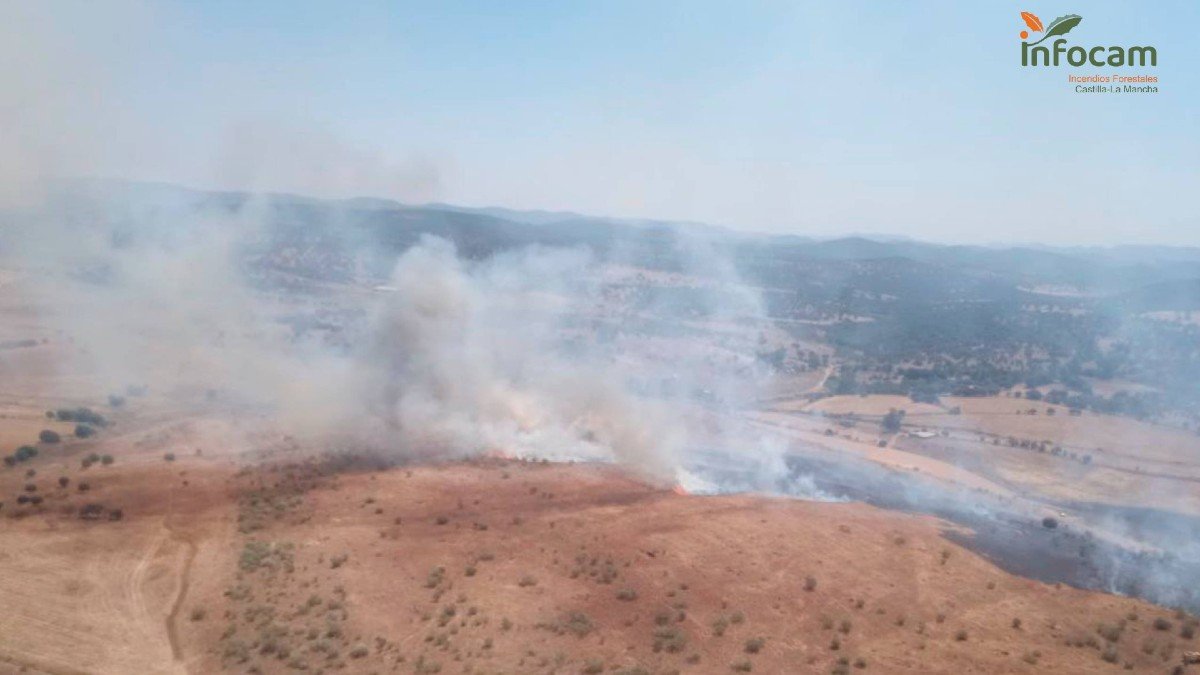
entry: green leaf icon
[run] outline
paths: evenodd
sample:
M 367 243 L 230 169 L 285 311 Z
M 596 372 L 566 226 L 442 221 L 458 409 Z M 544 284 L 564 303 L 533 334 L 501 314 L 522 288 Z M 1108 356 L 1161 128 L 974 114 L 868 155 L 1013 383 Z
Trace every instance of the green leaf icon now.
M 1030 44 L 1030 46 L 1036 45 L 1050 37 L 1064 35 L 1068 33 L 1082 21 L 1082 17 L 1074 14 L 1069 14 L 1057 18 L 1049 24 L 1046 28 L 1044 36 L 1036 42 Z

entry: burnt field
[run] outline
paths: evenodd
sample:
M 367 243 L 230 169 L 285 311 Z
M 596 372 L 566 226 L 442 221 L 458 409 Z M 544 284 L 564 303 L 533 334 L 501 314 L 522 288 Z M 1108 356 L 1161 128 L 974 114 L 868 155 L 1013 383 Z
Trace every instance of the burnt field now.
M 934 515 L 967 529 L 948 528 L 944 536 L 981 554 L 1009 572 L 1047 582 L 1140 597 L 1159 604 L 1200 610 L 1200 590 L 1189 582 L 1200 574 L 1200 561 L 1196 545 L 1200 532 L 1200 518 L 1170 512 L 1093 503 L 1061 503 L 1023 498 L 1000 498 L 976 491 L 948 488 L 943 482 L 863 462 L 850 466 L 847 461 L 792 455 L 787 458 L 791 481 L 803 477 L 806 485 L 815 485 L 825 496 L 860 501 L 883 508 Z M 790 487 L 784 480 L 778 486 L 786 494 Z

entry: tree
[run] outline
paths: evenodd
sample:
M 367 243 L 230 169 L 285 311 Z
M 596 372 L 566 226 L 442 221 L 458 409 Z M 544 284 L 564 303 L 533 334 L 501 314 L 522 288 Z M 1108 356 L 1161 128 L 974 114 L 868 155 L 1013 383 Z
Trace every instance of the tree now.
M 902 421 L 905 414 L 904 410 L 891 409 L 883 418 L 882 423 L 882 427 L 885 432 L 892 433 L 898 432 L 901 428 Z

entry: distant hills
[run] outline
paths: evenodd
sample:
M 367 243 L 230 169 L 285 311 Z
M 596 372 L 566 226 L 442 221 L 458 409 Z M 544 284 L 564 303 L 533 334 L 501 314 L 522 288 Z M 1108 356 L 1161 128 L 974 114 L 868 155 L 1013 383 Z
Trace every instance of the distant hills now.
M 409 205 L 385 199 L 363 198 L 332 200 L 284 194 L 202 191 L 166 184 L 87 179 L 58 182 L 50 202 L 51 210 L 72 217 L 103 212 L 102 220 L 130 229 L 199 214 L 228 214 L 251 211 L 265 219 L 274 236 L 326 246 L 367 245 L 382 265 L 427 233 L 454 241 L 464 255 L 478 259 L 504 249 L 530 245 L 589 247 L 601 256 L 622 255 L 632 263 L 665 268 L 677 267 L 679 242 L 690 237 L 704 238 L 714 249 L 727 252 L 748 279 L 772 286 L 817 270 L 828 275 L 830 263 L 872 263 L 858 272 L 886 269 L 911 281 L 928 275 L 931 282 L 972 279 L 994 288 L 996 282 L 1033 291 L 1043 287 L 1090 295 L 1108 296 L 1144 310 L 1194 308 L 1200 305 L 1200 248 L 1153 246 L 1079 247 L 946 245 L 905 239 L 861 236 L 821 239 L 800 236 L 750 234 L 705 224 L 598 217 L 570 212 L 463 207 L 445 204 Z

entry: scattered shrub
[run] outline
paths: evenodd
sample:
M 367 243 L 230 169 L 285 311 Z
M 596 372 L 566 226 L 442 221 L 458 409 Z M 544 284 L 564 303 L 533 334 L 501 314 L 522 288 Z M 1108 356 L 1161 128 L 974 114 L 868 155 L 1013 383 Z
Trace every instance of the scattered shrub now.
M 713 621 L 712 627 L 714 635 L 719 637 L 722 636 L 728 627 L 730 621 L 724 616 L 720 616 Z
M 1110 642 L 1118 642 L 1120 639 L 1123 628 L 1121 625 L 1106 624 L 1102 623 L 1097 626 L 1097 633 L 1107 641 Z
M 1109 663 L 1116 663 L 1119 657 L 1115 645 L 1110 644 L 1101 652 L 1101 659 Z

